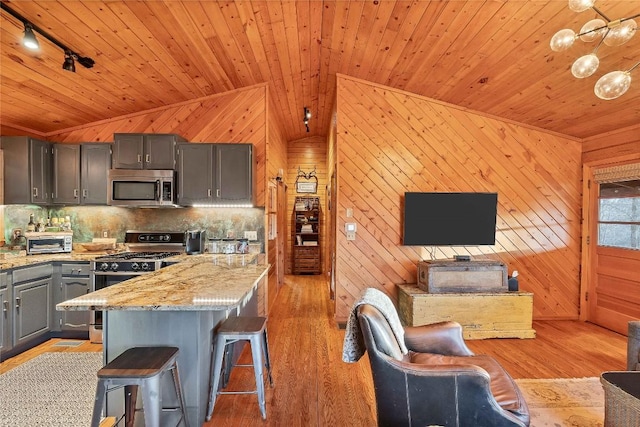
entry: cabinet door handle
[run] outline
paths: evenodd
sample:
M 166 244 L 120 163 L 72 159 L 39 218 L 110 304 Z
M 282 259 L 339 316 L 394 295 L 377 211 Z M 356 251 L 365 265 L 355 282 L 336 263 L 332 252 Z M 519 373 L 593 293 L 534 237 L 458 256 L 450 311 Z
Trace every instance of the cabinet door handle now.
M 21 299 L 20 297 L 16 297 L 16 309 L 20 310 L 19 309 L 21 304 Z
M 4 300 L 3 303 L 3 312 L 8 312 L 8 306 L 9 302 L 6 300 Z
M 88 196 L 88 189 L 83 189 L 82 192 L 82 196 L 83 198 L 87 198 Z
M 208 197 L 211 198 L 212 194 L 212 193 L 211 189 L 208 189 Z
M 145 157 L 145 161 L 146 163 L 150 163 L 150 154 L 146 154 Z
M 142 155 L 138 154 L 137 157 L 137 161 L 138 163 L 142 163 Z
M 74 189 L 74 198 L 78 198 L 79 194 L 79 193 L 78 189 Z
M 222 190 L 218 189 L 216 191 L 216 197 L 219 198 L 220 198 L 220 191 Z
M 33 190 L 33 197 L 36 198 L 38 197 L 38 191 L 37 187 L 34 187 Z

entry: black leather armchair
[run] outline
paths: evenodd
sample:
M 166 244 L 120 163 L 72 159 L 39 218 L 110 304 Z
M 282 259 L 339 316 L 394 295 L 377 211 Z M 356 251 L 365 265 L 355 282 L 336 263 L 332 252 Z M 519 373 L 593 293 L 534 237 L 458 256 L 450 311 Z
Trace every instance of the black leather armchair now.
M 461 326 L 455 322 L 446 322 L 418 327 L 405 327 L 405 343 L 410 353 L 403 354 L 386 318 L 373 305 L 363 304 L 357 307 L 358 320 L 371 365 L 375 390 L 379 426 L 419 426 L 474 427 L 529 426 L 529 411 L 521 392 L 508 373 L 490 356 L 473 354 L 464 342 Z

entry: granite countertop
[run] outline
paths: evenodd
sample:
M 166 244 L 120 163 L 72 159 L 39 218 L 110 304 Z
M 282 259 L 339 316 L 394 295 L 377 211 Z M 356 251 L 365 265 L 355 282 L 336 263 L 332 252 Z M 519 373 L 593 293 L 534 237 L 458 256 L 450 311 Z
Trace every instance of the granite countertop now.
M 268 274 L 270 264 L 249 264 L 255 261 L 255 255 L 205 255 L 175 257 L 179 262 L 152 273 L 148 273 L 100 290 L 61 303 L 56 306 L 56 310 L 123 310 L 188 311 L 230 309 L 235 307 L 252 294 L 260 280 Z
M 99 256 L 103 256 L 109 253 L 105 251 L 106 252 L 78 252 L 66 253 L 46 254 L 28 255 L 24 254 L 18 255 L 13 255 L 0 259 L 0 270 L 6 270 L 14 268 L 23 267 L 42 263 L 58 261 L 90 261 Z

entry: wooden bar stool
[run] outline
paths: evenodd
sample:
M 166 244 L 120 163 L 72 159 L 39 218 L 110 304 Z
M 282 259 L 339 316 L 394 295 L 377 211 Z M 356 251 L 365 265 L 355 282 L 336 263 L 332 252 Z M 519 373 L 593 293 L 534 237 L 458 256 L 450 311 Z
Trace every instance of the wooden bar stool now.
M 185 404 L 179 378 L 177 360 L 179 349 L 175 347 L 134 347 L 125 351 L 97 372 L 98 380 L 92 417 L 91 427 L 98 427 L 104 405 L 107 392 L 123 387 L 125 388 L 125 426 L 134 426 L 135 408 L 138 386 L 142 386 L 143 410 L 146 427 L 158 427 L 160 423 L 160 416 L 162 411 L 181 411 L 181 416 L 177 424 L 178 426 L 182 421 L 188 427 Z M 173 382 L 180 407 L 176 408 L 162 408 L 162 392 L 160 388 L 160 380 L 162 372 L 172 371 Z
M 216 334 L 215 345 L 211 365 L 212 379 L 210 387 L 210 395 L 206 420 L 210 421 L 218 393 L 219 394 L 257 394 L 262 419 L 266 419 L 266 409 L 264 383 L 263 362 L 266 367 L 270 386 L 273 387 L 273 382 L 271 374 L 271 367 L 267 336 L 266 323 L 266 317 L 233 317 L 225 320 L 219 327 Z M 252 354 L 252 364 L 234 366 L 253 366 L 256 384 L 256 391 L 218 391 L 224 359 L 226 346 L 242 340 L 249 341 Z M 233 354 L 227 354 L 230 362 L 233 358 Z M 227 363 L 229 370 L 235 365 Z M 225 376 L 230 373 L 226 371 Z

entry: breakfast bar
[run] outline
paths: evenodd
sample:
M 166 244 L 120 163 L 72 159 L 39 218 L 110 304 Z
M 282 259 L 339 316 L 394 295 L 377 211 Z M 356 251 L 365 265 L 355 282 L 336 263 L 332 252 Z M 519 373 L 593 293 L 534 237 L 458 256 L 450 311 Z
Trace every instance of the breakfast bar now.
M 183 259 L 178 263 L 164 268 L 82 296 L 56 305 L 57 310 L 103 310 L 103 355 L 105 365 L 127 349 L 136 346 L 174 346 L 179 348 L 178 363 L 190 425 L 200 426 L 204 422 L 207 409 L 211 351 L 213 344 L 213 332 L 217 324 L 229 317 L 244 315 L 266 315 L 266 280 L 269 264 L 257 264 L 243 255 L 228 256 L 222 255 L 199 255 Z M 120 416 L 123 411 L 124 399 L 121 392 L 113 392 L 107 398 L 106 416 Z M 175 396 L 164 396 L 162 401 L 169 406 L 176 406 Z M 163 390 L 172 390 L 170 378 L 161 385 Z

